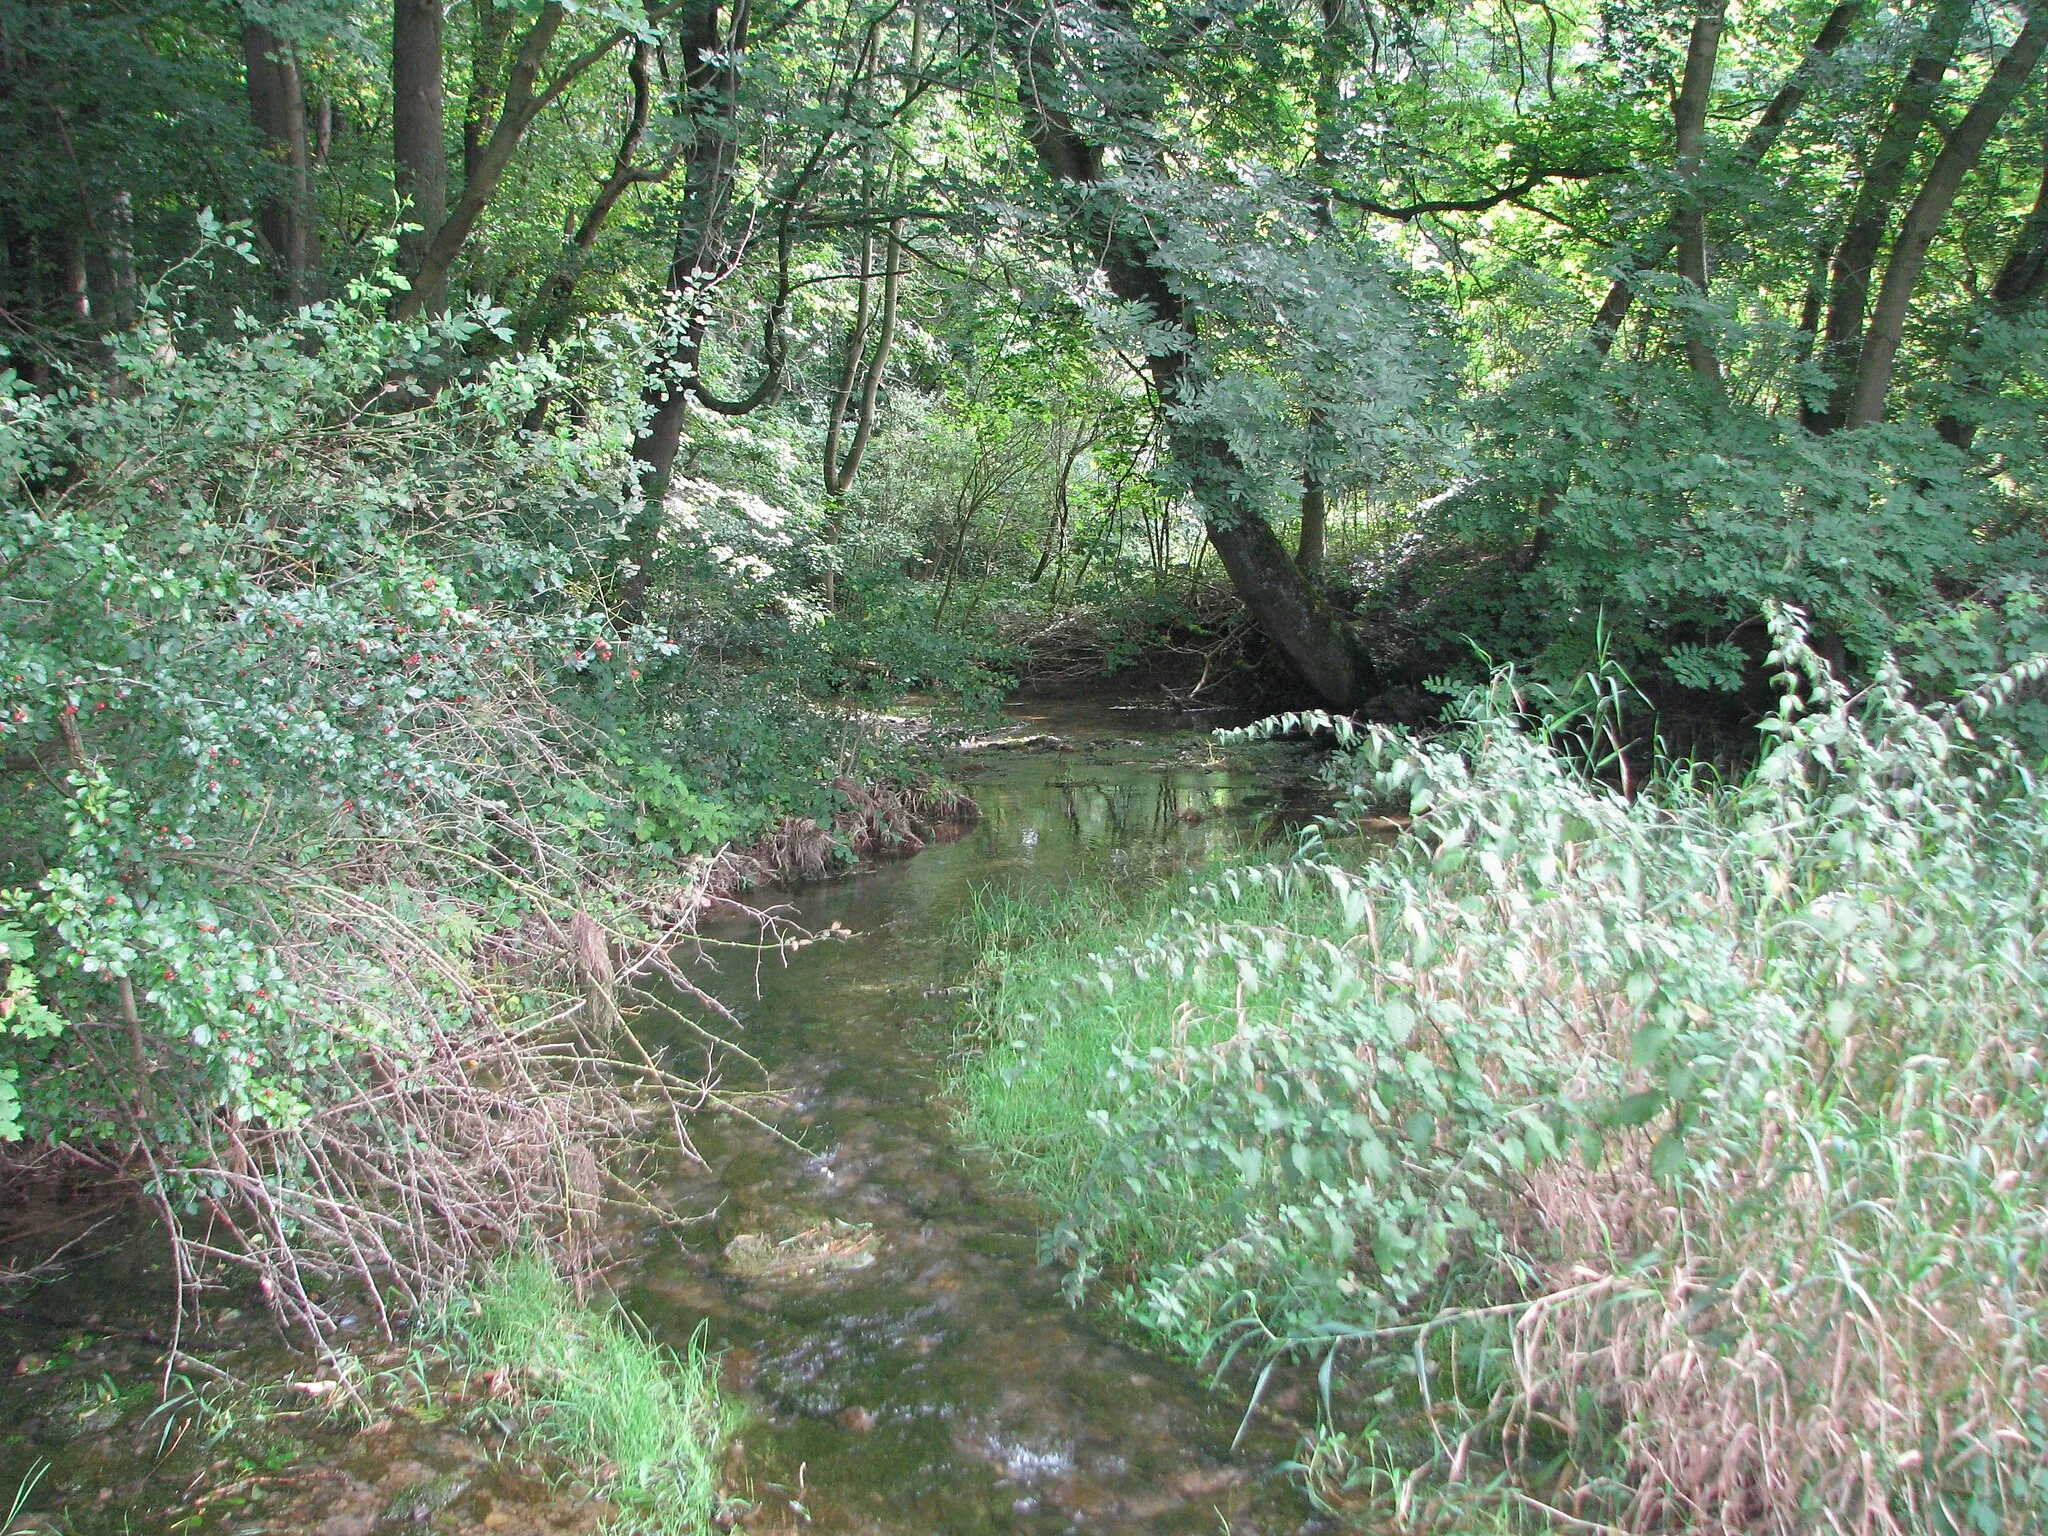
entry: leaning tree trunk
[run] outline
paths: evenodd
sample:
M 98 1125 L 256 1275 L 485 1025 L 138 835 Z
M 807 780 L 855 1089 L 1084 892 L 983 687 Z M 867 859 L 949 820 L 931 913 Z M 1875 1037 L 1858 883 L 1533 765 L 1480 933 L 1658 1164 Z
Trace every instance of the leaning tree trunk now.
M 2048 291 L 2048 140 L 2043 141 L 2043 171 L 2034 205 L 1993 285 L 1990 302 L 2003 314 L 2017 313 Z
M 1972 0 L 1940 0 L 1922 35 L 1871 156 L 1831 263 L 1828 306 L 1820 353 L 1821 370 L 1832 382 L 1824 404 L 1802 409 L 1803 424 L 1815 432 L 1830 432 L 1843 424 L 1859 367 L 1871 280 L 1879 250 L 1923 132 L 1973 7 Z
M 1178 410 L 1192 394 L 1192 361 L 1185 342 L 1165 344 L 1146 358 L 1146 365 L 1168 414 L 1167 440 L 1174 460 L 1186 478 L 1209 540 L 1242 602 L 1265 635 L 1321 701 L 1336 710 L 1353 708 L 1377 686 L 1372 665 L 1359 642 L 1307 576 L 1264 517 L 1241 499 L 1242 463 L 1219 430 Z M 1192 338 L 1191 316 L 1168 284 L 1149 242 L 1142 235 L 1126 230 L 1099 246 L 1111 289 L 1125 302 L 1145 304 L 1166 333 Z
M 2048 0 L 2038 0 L 2024 30 L 1992 74 L 1963 119 L 1949 135 L 1899 230 L 1872 315 L 1844 424 L 1851 428 L 1882 420 L 1908 308 L 1929 251 L 1969 171 L 1974 167 L 2008 107 L 2021 91 L 2048 42 Z
M 637 156 L 647 136 L 652 101 L 654 45 L 645 39 L 636 40 L 627 71 L 632 91 L 632 106 L 614 158 L 613 168 L 594 196 L 519 327 L 522 345 L 531 351 L 554 339 L 557 329 L 570 317 L 572 301 L 590 250 L 626 191 L 634 185 L 657 184 L 668 179 L 674 160 L 674 151 L 652 167 L 638 164 Z M 526 424 L 529 430 L 537 430 L 548 406 L 545 395 Z
M 1077 223 L 1117 298 L 1150 311 L 1159 341 L 1144 361 L 1167 414 L 1168 447 L 1188 484 L 1211 544 L 1245 607 L 1267 637 L 1318 698 L 1332 709 L 1353 708 L 1376 687 L 1373 668 L 1358 640 L 1310 582 L 1265 518 L 1242 497 L 1243 466 L 1220 431 L 1180 408 L 1189 403 L 1193 384 L 1193 314 L 1173 287 L 1147 228 L 1104 186 L 1104 154 L 1058 106 L 1057 83 L 1041 78 L 1047 64 L 1041 39 L 1019 35 L 1011 42 L 1026 88 L 1019 93 L 1026 134 L 1047 172 L 1072 195 Z
M 504 94 L 506 56 L 518 14 L 512 4 L 500 5 L 494 0 L 474 0 L 470 90 L 464 105 L 462 128 L 462 163 L 465 184 L 474 180 L 481 164 L 487 138 L 495 124 Z

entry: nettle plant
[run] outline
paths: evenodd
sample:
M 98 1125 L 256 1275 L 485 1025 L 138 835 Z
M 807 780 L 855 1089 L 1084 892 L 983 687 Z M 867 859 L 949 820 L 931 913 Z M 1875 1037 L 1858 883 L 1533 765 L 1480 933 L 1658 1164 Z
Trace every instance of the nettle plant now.
M 1291 862 L 1238 868 L 1194 893 L 1150 941 L 1104 956 L 1016 1049 L 1107 1009 L 1125 1043 L 1093 1101 L 1097 1148 L 1078 1168 L 1055 1239 L 1083 1280 L 1121 1270 L 1120 1304 L 1135 1321 L 1198 1358 L 1304 1359 L 1320 1367 L 1328 1414 L 1333 1377 L 1413 1358 L 1430 1412 L 1423 1468 L 1463 1465 L 1461 1445 L 1573 1457 L 1593 1497 L 1633 1528 L 1665 1518 L 1803 1530 L 1821 1509 L 1989 1530 L 2026 1527 L 2048 1503 L 2037 1392 L 2048 1371 L 2042 1288 L 2043 950 L 2048 814 L 2026 759 L 1989 729 L 2048 678 L 2048 655 L 2025 660 L 1947 706 L 1919 706 L 1894 667 L 1852 694 L 1812 649 L 1797 611 L 1769 612 L 1780 704 L 1759 769 L 1728 787 L 1673 763 L 1623 793 L 1596 717 L 1614 698 L 1543 698 L 1506 672 L 1461 702 L 1462 732 L 1428 741 L 1323 716 L 1287 717 L 1254 731 L 1332 731 L 1340 809 Z M 1507 1368 L 1479 1381 L 1438 1344 L 1490 1328 Z M 1392 846 L 1363 851 L 1348 840 L 1373 814 L 1398 807 L 1415 827 Z
M 363 1124 L 405 1098 L 405 1084 L 459 1100 L 475 1062 L 516 1047 L 526 1006 L 480 982 L 479 944 L 587 903 L 594 867 L 626 856 L 630 811 L 571 701 L 631 686 L 663 645 L 609 630 L 586 573 L 616 534 L 632 416 L 596 408 L 575 436 L 534 437 L 514 429 L 554 379 L 544 362 L 454 363 L 502 314 L 478 308 L 419 324 L 384 321 L 371 294 L 270 327 L 245 317 L 212 337 L 184 321 L 162 289 L 137 330 L 113 339 L 109 372 L 42 393 L 0 380 L 0 735 L 8 755 L 0 787 L 0 935 L 11 955 L 0 1043 L 0 1135 L 84 1155 L 141 1140 L 169 1212 L 253 1202 L 231 1246 L 274 1279 L 289 1246 L 338 1236 L 289 1204 L 354 1108 Z M 458 1224 L 427 1218 L 410 1233 L 380 1235 L 357 1266 L 431 1279 Z M 402 1167 L 356 1147 L 405 1202 L 424 1210 Z M 534 1121 L 536 1167 L 562 1134 L 579 1135 L 576 1109 L 554 1134 Z

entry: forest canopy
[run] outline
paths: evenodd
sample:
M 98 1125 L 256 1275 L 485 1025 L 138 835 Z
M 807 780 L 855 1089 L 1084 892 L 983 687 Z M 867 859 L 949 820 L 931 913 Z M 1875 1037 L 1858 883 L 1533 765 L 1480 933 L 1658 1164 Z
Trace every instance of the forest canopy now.
M 2039 9 L 2024 3 L 1505 6 L 1310 4 L 798 4 L 273 6 L 14 4 L 4 18 L 0 281 L 15 390 L 50 392 L 103 375 L 108 331 L 164 322 L 168 273 L 182 324 L 210 335 L 242 314 L 275 324 L 294 311 L 492 315 L 414 377 L 421 388 L 520 356 L 552 370 L 516 425 L 527 436 L 573 435 L 591 410 L 633 411 L 632 461 L 584 550 L 596 598 L 630 619 L 645 616 L 673 485 L 701 480 L 786 512 L 789 575 L 843 627 L 1002 632 L 1198 588 L 1209 553 L 1264 639 L 1310 695 L 1343 708 L 1475 663 L 1470 649 L 1575 663 L 1599 629 L 1644 676 L 1708 696 L 1758 685 L 1763 600 L 1796 601 L 1859 667 L 1894 649 L 1945 683 L 1984 674 L 2033 626 L 2048 205 Z M 191 270 L 202 214 L 240 231 L 250 260 Z

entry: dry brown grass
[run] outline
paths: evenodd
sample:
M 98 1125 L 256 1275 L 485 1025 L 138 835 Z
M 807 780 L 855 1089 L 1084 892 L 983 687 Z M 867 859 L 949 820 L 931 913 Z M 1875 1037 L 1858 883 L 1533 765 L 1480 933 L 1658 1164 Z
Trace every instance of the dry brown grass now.
M 1680 1201 L 1650 1176 L 1642 1146 L 1594 1171 L 1570 1162 L 1549 1166 L 1530 1181 L 1529 1202 L 1556 1242 L 1542 1275 L 1546 1291 L 1575 1293 L 1568 1305 L 1530 1308 L 1514 1333 L 1520 1416 L 1543 1420 L 1575 1442 L 1611 1433 L 1634 1491 L 1622 1519 L 1640 1530 L 1897 1533 L 1945 1529 L 1980 1499 L 1988 1510 L 2033 1508 L 2027 1483 L 2039 1474 L 2048 1374 L 2038 1331 L 2048 1280 L 2036 1263 L 2011 1264 L 2013 1240 L 2038 1255 L 2044 1169 L 2035 1131 L 1979 1090 L 1925 1109 L 1926 1082 L 1898 1081 L 1897 1058 L 1862 1079 L 1872 1120 L 1886 1128 L 1880 1158 L 1852 1156 L 1789 1102 L 1768 1112 L 1756 1151 L 1717 1170 L 1713 1186 Z M 1996 1041 L 1980 1065 L 1997 1077 L 2032 1074 L 2038 1057 Z M 1824 1069 L 1808 1087 L 1817 1094 L 1840 1084 Z

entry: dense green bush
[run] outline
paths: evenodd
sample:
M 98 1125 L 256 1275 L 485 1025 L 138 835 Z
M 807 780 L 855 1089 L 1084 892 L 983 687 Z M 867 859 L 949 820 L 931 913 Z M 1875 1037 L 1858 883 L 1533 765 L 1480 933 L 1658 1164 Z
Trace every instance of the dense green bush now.
M 1486 667 L 1470 650 L 1476 638 L 1490 655 L 1519 657 L 1540 676 L 1571 676 L 1600 643 L 1646 682 L 1762 701 L 1767 640 L 1757 614 L 1770 601 L 1802 606 L 1834 655 L 1864 677 L 1890 652 L 1916 681 L 1941 693 L 1974 686 L 2029 649 L 2022 595 L 2048 566 L 2030 495 L 2012 473 L 1992 476 L 1925 426 L 1909 423 L 1816 437 L 1792 418 L 1728 399 L 1666 362 L 1621 363 L 1573 350 L 1532 371 L 1474 413 L 1476 460 L 1467 484 L 1416 515 L 1406 558 L 1382 564 L 1366 586 L 1369 608 L 1395 595 L 1410 665 L 1434 666 L 1470 678 Z
M 630 939 L 697 878 L 681 857 L 753 840 L 791 815 L 828 827 L 849 802 L 830 782 L 860 759 L 900 773 L 903 751 L 804 692 L 821 653 L 818 615 L 727 523 L 772 533 L 775 519 L 746 497 L 735 515 L 673 515 L 645 619 L 629 627 L 611 616 L 635 501 L 636 398 L 588 387 L 576 431 L 524 431 L 536 398 L 566 382 L 543 360 L 460 361 L 504 323 L 486 306 L 406 325 L 381 318 L 376 290 L 268 326 L 246 317 L 224 331 L 185 320 L 168 283 L 146 299 L 143 324 L 113 339 L 109 371 L 37 391 L 8 376 L 0 403 L 0 920 L 10 968 L 0 1024 L 0 1129 L 17 1172 L 45 1153 L 118 1161 L 140 1140 L 166 1221 L 213 1220 L 219 1252 L 251 1265 L 317 1327 L 317 1273 L 414 1292 L 447 1282 L 470 1252 L 533 1228 L 566 1232 L 592 1197 L 556 1143 L 609 1141 L 634 1121 L 595 1064 L 607 1047 L 556 1055 L 575 976 L 565 932 L 582 915 Z M 472 1178 L 495 1193 L 458 1217 L 436 1180 Z M 247 255 L 234 233 L 212 228 L 199 264 Z
M 1107 1276 L 1120 1311 L 1166 1344 L 1202 1360 L 1293 1358 L 1321 1367 L 1330 1442 L 1317 1465 L 1324 1491 L 1425 1487 L 1429 1470 L 1457 1479 L 1474 1445 L 1504 1458 L 1515 1498 L 1552 1497 L 1545 1457 L 1566 1457 L 1567 1486 L 1621 1520 L 1803 1531 L 1827 1513 L 1880 1528 L 2026 1530 L 2048 1509 L 2042 1466 L 2041 1187 L 2044 806 L 2036 777 L 1974 726 L 2048 675 L 2038 656 L 1949 710 L 1916 707 L 1896 674 L 1852 698 L 1783 618 L 1773 621 L 1783 703 L 1755 774 L 1726 788 L 1673 765 L 1629 797 L 1593 776 L 1582 744 L 1603 739 L 1597 707 L 1535 697 L 1506 676 L 1463 702 L 1461 734 L 1429 743 L 1337 723 L 1339 814 L 1293 860 L 1218 868 L 1173 906 L 996 959 L 998 979 L 981 999 L 987 1051 L 967 1076 L 968 1122 L 1058 1214 L 1051 1241 L 1080 1287 Z M 1427 1439 L 1380 1449 L 1335 1406 L 1413 1358 Z M 1387 848 L 1348 841 L 1367 815 L 1392 803 L 1414 817 L 1415 830 Z
M 36 928 L 45 999 L 71 1020 L 139 1018 L 147 1049 L 90 1051 L 104 1079 L 64 1070 L 86 1046 L 75 1030 L 10 1047 L 29 1134 L 40 1139 L 111 1133 L 121 1104 L 148 1094 L 136 1071 L 203 1095 L 237 1119 L 294 1115 L 323 1067 L 413 1005 L 367 974 L 352 1007 L 287 975 L 275 947 L 291 916 L 264 912 L 255 892 L 286 908 L 300 905 L 307 870 L 349 865 L 373 846 L 397 850 L 459 827 L 472 855 L 530 859 L 537 805 L 563 793 L 550 768 L 580 753 L 565 722 L 537 705 L 547 685 L 610 643 L 572 608 L 531 598 L 560 587 L 564 562 L 510 532 L 509 522 L 577 493 L 595 464 L 519 449 L 505 429 L 536 384 L 514 367 L 450 381 L 417 410 L 402 379 L 492 322 L 487 313 L 399 329 L 345 308 L 208 342 L 166 315 L 120 342 L 114 377 L 48 393 L 14 392 L 0 409 L 8 604 L 0 640 L 9 772 L 5 781 L 13 914 Z

